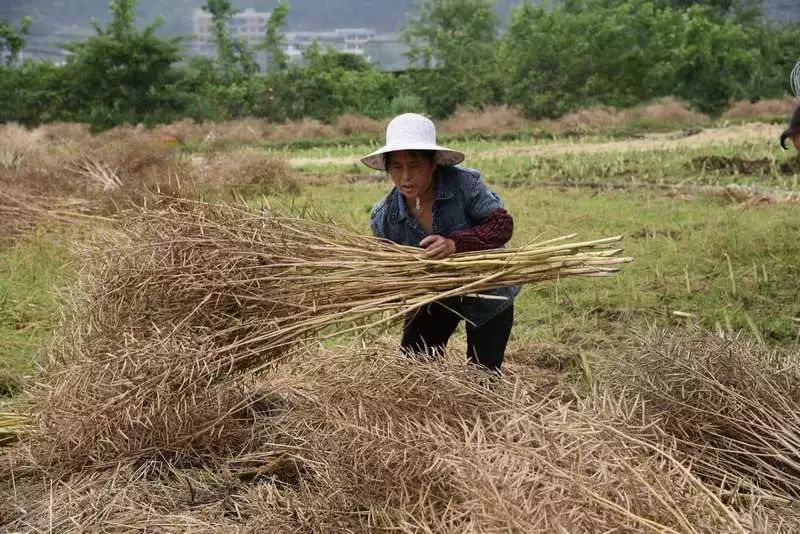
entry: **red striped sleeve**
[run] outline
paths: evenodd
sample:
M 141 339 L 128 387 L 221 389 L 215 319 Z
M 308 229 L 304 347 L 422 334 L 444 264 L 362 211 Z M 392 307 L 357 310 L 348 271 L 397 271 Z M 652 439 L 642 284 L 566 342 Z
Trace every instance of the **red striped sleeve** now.
M 499 248 L 506 244 L 511 238 L 513 233 L 513 218 L 505 209 L 499 208 L 492 212 L 477 225 L 471 228 L 457 231 L 447 237 L 456 243 L 456 252 L 466 252 Z

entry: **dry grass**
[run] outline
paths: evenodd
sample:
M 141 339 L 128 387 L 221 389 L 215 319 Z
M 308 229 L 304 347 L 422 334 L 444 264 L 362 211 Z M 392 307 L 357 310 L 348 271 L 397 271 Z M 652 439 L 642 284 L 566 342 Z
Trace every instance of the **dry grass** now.
M 684 103 L 672 98 L 666 98 L 650 104 L 626 109 L 617 109 L 603 106 L 584 109 L 567 115 L 557 120 L 543 121 L 536 124 L 546 131 L 557 133 L 575 133 L 580 134 L 630 130 L 642 130 L 688 128 L 708 125 L 710 121 L 708 116 L 691 110 Z
M 30 444 L 38 464 L 56 471 L 65 468 L 69 471 L 91 465 L 96 467 L 123 461 L 165 460 L 183 463 L 241 451 L 250 437 L 254 417 L 260 401 L 235 378 L 214 381 L 203 368 L 215 348 L 204 345 L 200 335 L 180 334 L 140 341 L 122 333 L 119 340 L 79 339 L 72 347 L 59 349 L 65 356 L 65 360 L 50 367 L 51 377 L 47 384 L 33 389 L 31 395 L 38 428 Z
M 0 180 L 0 239 L 0 247 L 9 246 L 19 239 L 33 232 L 43 223 L 56 226 L 63 225 L 71 226 L 92 219 L 90 213 L 94 211 L 94 205 L 81 199 L 73 199 L 62 197 L 50 197 L 29 193 L 11 184 L 4 184 Z
M 618 114 L 613 108 L 600 106 L 584 109 L 566 115 L 556 120 L 548 120 L 537 123 L 543 130 L 556 133 L 565 133 L 569 132 L 586 133 L 609 129 L 616 126 L 621 122 Z
M 269 140 L 277 142 L 288 142 L 301 139 L 326 139 L 336 137 L 336 130 L 331 126 L 322 123 L 314 119 L 304 119 L 299 121 L 289 122 L 282 124 L 272 125 L 269 134 Z
M 184 142 L 175 135 L 151 132 L 139 127 L 119 127 L 96 136 L 89 136 L 85 128 L 79 125 L 60 124 L 28 130 L 12 124 L 3 126 L 0 132 L 0 185 L 3 189 L 0 209 L 4 214 L 18 216 L 3 222 L 4 241 L 8 242 L 26 234 L 44 220 L 74 224 L 77 219 L 51 216 L 79 205 L 82 211 L 105 215 L 133 206 L 145 206 L 156 203 L 166 195 L 173 197 L 198 198 L 202 190 L 234 185 L 255 185 L 262 189 L 297 190 L 298 185 L 286 163 L 278 158 L 252 149 L 224 153 L 212 153 L 208 163 L 201 157 L 199 165 L 175 152 Z
M 736 524 L 727 517 L 725 508 L 703 493 L 696 481 L 665 456 L 654 454 L 624 431 L 617 434 L 604 428 L 602 414 L 579 413 L 558 401 L 558 396 L 519 380 L 510 372 L 505 383 L 481 387 L 472 370 L 454 362 L 440 367 L 425 367 L 401 357 L 383 357 L 367 353 L 331 355 L 294 370 L 298 377 L 295 387 L 303 400 L 290 411 L 278 429 L 287 434 L 287 451 L 299 466 L 303 483 L 295 494 L 306 509 L 304 521 L 292 524 L 295 529 L 313 528 L 325 531 L 399 528 L 404 531 L 445 532 L 492 531 L 599 531 L 616 528 L 660 531 L 686 523 L 686 530 Z M 679 488 L 677 502 L 662 499 L 666 487 Z
M 460 108 L 450 117 L 442 121 L 438 127 L 441 132 L 447 134 L 470 134 L 493 135 L 519 132 L 525 130 L 529 125 L 519 109 L 504 105 L 499 106 L 490 106 L 483 110 L 475 110 Z
M 624 113 L 626 120 L 647 120 L 655 123 L 662 122 L 669 124 L 682 123 L 695 126 L 707 124 L 709 121 L 708 116 L 690 109 L 685 103 L 673 98 L 664 98 L 654 103 L 629 109 Z
M 263 378 L 258 388 L 278 400 L 271 410 L 249 420 L 251 435 L 245 447 L 208 457 L 204 465 L 183 466 L 157 458 L 136 465 L 88 463 L 53 480 L 51 472 L 17 470 L 14 493 L 6 494 L 13 528 L 107 530 L 123 528 L 208 531 L 240 529 L 254 531 L 372 532 L 378 530 L 398 530 L 402 532 L 573 531 L 628 530 L 666 532 L 742 531 L 748 520 L 726 507 L 664 449 L 655 448 L 636 437 L 641 431 L 616 419 L 610 412 L 577 411 L 535 383 L 520 380 L 511 368 L 504 382 L 482 387 L 477 371 L 451 359 L 435 366 L 420 365 L 383 346 L 370 350 L 314 353 Z
M 41 126 L 36 130 L 42 133 L 46 141 L 51 144 L 58 146 L 72 147 L 88 145 L 93 137 L 88 124 L 55 122 Z
M 338 326 L 337 336 L 358 320 L 386 312 L 371 325 L 393 321 L 439 297 L 480 293 L 492 288 L 573 276 L 608 276 L 627 259 L 616 256 L 615 239 L 569 245 L 560 240 L 517 250 L 461 255 L 446 261 L 422 260 L 419 250 L 382 242 L 325 224 L 255 213 L 246 210 L 170 199 L 163 205 L 124 214 L 120 231 L 111 233 L 82 279 L 90 286 L 84 294 L 77 292 L 73 309 L 52 352 L 47 386 L 31 394 L 32 413 L 40 414 L 42 452 L 38 463 L 104 462 L 158 456 L 185 458 L 203 454 L 209 447 L 197 443 L 211 433 L 228 431 L 214 425 L 249 407 L 252 399 L 232 393 L 236 374 L 266 369 L 297 351 L 297 343 L 312 336 L 324 336 L 331 327 Z M 411 281 L 408 273 L 418 273 L 424 265 L 428 272 Z M 360 330 L 371 326 L 360 322 L 352 328 Z
M 34 167 L 42 165 L 42 159 L 45 154 L 44 139 L 43 133 L 39 131 L 31 131 L 13 123 L 0 125 L 0 172 L 17 172 L 24 167 Z
M 286 161 L 276 156 L 257 149 L 245 148 L 222 153 L 213 153 L 206 159 L 199 160 L 192 170 L 193 182 L 209 187 L 256 185 L 271 191 L 297 191 L 300 187 L 294 173 Z
M 731 495 L 751 494 L 794 501 L 800 496 L 800 366 L 795 355 L 784 355 L 745 341 L 708 335 L 686 338 L 663 332 L 651 334 L 638 342 L 628 353 L 610 361 L 606 367 L 606 381 L 621 393 L 641 398 L 647 419 L 660 421 L 660 426 L 691 464 L 693 471 Z
M 340 337 L 353 320 L 382 311 L 398 318 L 411 308 L 456 287 L 454 293 L 542 279 L 541 265 L 576 275 L 569 260 L 617 259 L 603 247 L 545 244 L 525 261 L 525 250 L 466 255 L 443 262 L 426 262 L 427 271 L 409 284 L 409 271 L 420 272 L 419 252 L 388 245 L 326 225 L 226 207 L 172 200 L 168 204 L 126 215 L 126 226 L 103 245 L 63 327 L 46 372 L 26 404 L 35 415 L 35 430 L 0 460 L 0 493 L 5 523 L 18 530 L 95 530 L 376 532 L 605 531 L 704 532 L 793 531 L 800 518 L 780 506 L 797 494 L 797 386 L 800 375 L 795 362 L 746 345 L 657 337 L 633 348 L 599 370 L 598 388 L 578 399 L 574 390 L 548 373 L 509 361 L 502 379 L 467 364 L 452 352 L 440 363 L 424 363 L 404 357 L 397 349 L 376 342 L 371 348 L 331 350 L 297 344 L 308 336 L 324 337 L 332 324 Z
M 339 117 L 336 121 L 334 126 L 338 134 L 346 137 L 351 136 L 368 135 L 378 137 L 385 133 L 385 122 L 370 118 L 352 114 L 346 114 Z
M 215 123 L 197 123 L 187 120 L 168 125 L 160 126 L 154 129 L 155 135 L 173 137 L 183 143 L 190 142 L 200 143 L 204 150 L 210 152 L 232 145 L 250 145 L 265 141 L 282 143 L 305 139 L 320 139 L 337 137 L 340 131 L 336 127 L 324 124 L 314 119 L 306 119 L 281 123 L 273 123 L 258 119 L 240 119 Z M 343 129 L 371 124 L 369 119 L 352 116 L 340 118 Z
M 788 120 L 791 116 L 798 104 L 798 100 L 794 98 L 788 97 L 783 99 L 761 100 L 756 102 L 744 101 L 735 102 L 723 113 L 722 118 L 729 120 L 754 121 L 761 121 L 768 122 L 777 119 Z

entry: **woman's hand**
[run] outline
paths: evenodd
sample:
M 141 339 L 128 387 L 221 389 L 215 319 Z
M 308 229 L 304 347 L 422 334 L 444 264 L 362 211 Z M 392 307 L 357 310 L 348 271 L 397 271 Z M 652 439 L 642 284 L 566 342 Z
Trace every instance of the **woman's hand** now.
M 420 242 L 420 246 L 425 248 L 425 257 L 429 259 L 438 260 L 444 259 L 450 256 L 456 252 L 456 245 L 454 241 L 439 235 L 429 235 Z

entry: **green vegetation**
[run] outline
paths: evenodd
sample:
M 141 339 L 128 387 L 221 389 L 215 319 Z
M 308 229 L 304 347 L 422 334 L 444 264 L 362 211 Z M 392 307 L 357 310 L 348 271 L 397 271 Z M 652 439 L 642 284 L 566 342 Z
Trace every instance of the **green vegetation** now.
M 18 28 L 14 28 L 13 25 L 7 22 L 0 21 L 0 59 L 4 53 L 7 55 L 6 62 L 9 65 L 13 64 L 18 58 L 20 52 L 23 48 L 25 44 L 24 35 L 28 34 L 33 20 L 29 17 L 25 17 L 20 23 Z
M 268 68 L 263 72 L 255 59 L 257 50 L 231 35 L 227 25 L 238 7 L 231 0 L 208 1 L 204 7 L 212 14 L 218 52 L 216 59 L 182 57 L 176 39 L 163 39 L 154 34 L 161 20 L 139 29 L 134 26 L 135 0 L 110 0 L 110 25 L 84 42 L 67 46 L 73 54 L 65 65 L 27 63 L 0 67 L 0 120 L 32 124 L 57 120 L 88 122 L 100 129 L 123 123 L 160 123 L 182 118 L 218 120 L 252 116 L 281 121 L 310 117 L 329 122 L 348 112 L 380 119 L 409 109 L 444 118 L 460 107 L 482 108 L 498 104 L 520 106 L 530 118 L 556 117 L 590 105 L 628 107 L 669 95 L 679 97 L 703 112 L 718 113 L 733 100 L 756 100 L 786 95 L 786 76 L 800 53 L 800 25 L 767 23 L 754 2 L 639 0 L 556 0 L 545 8 L 525 2 L 512 10 L 508 21 L 499 20 L 492 0 L 422 0 L 417 15 L 409 20 L 403 32 L 414 68 L 398 74 L 381 72 L 360 58 L 312 46 L 300 64 L 289 63 L 281 50 L 280 31 L 289 15 L 289 4 L 278 4 L 259 47 L 268 56 Z M 12 62 L 22 46 L 30 20 L 25 20 L 17 30 L 11 23 L 0 23 L 0 48 Z
M 4 250 L 0 248 L 0 396 L 12 395 L 21 387 L 21 376 L 33 372 L 40 352 L 47 343 L 58 319 L 60 300 L 57 293 L 75 276 L 68 265 L 73 256 L 57 235 L 41 235 Z

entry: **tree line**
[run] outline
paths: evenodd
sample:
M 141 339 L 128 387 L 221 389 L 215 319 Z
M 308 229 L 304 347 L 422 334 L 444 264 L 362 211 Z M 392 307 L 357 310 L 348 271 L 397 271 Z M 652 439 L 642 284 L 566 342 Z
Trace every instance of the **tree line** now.
M 282 32 L 290 7 L 284 0 L 273 10 L 262 43 L 255 48 L 230 34 L 228 22 L 236 12 L 232 0 L 208 0 L 203 7 L 212 17 L 217 52 L 214 58 L 186 57 L 179 39 L 156 36 L 161 20 L 139 28 L 135 22 L 136 0 L 109 0 L 110 22 L 104 27 L 94 22 L 95 34 L 84 41 L 63 45 L 69 54 L 63 64 L 41 61 L 18 61 L 31 20 L 0 23 L 0 120 L 33 125 L 50 121 L 83 121 L 101 129 L 124 123 L 154 124 L 182 119 L 221 120 L 252 116 L 278 121 L 309 117 L 329 122 L 348 112 L 380 119 L 410 109 L 438 117 L 448 116 L 459 106 L 478 108 L 501 103 L 521 107 L 529 118 L 551 118 L 590 105 L 630 106 L 665 96 L 678 96 L 702 112 L 717 113 L 734 100 L 754 100 L 783 96 L 788 91 L 788 74 L 800 54 L 800 25 L 771 23 L 762 16 L 759 4 L 752 0 L 554 0 L 546 6 L 523 2 L 502 22 L 495 12 L 493 0 L 419 0 L 417 13 L 408 20 L 403 32 L 411 67 L 403 73 L 381 72 L 360 57 L 312 45 L 304 53 L 302 62 L 291 62 L 283 51 Z M 258 52 L 269 59 L 264 70 L 255 59 Z

